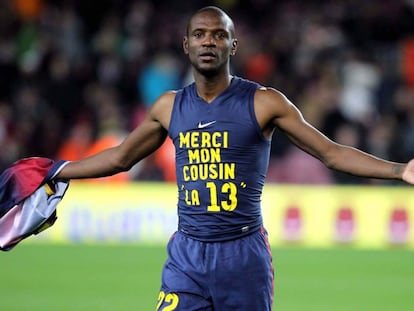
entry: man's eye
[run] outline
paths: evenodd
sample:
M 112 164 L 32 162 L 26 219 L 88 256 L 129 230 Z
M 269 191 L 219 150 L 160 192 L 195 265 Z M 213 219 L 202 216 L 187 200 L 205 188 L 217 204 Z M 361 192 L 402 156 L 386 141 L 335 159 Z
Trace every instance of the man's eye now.
M 201 38 L 202 37 L 202 33 L 195 33 L 193 36 L 196 38 Z

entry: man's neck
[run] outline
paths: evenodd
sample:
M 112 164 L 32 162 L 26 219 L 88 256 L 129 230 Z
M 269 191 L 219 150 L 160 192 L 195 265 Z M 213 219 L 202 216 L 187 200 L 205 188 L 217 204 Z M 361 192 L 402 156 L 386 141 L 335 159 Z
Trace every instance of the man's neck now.
M 227 73 L 224 75 L 218 75 L 214 77 L 207 77 L 203 75 L 198 75 L 200 74 L 194 76 L 195 80 L 196 87 L 198 95 L 208 103 L 212 102 L 214 99 L 227 89 L 230 84 L 233 77 Z

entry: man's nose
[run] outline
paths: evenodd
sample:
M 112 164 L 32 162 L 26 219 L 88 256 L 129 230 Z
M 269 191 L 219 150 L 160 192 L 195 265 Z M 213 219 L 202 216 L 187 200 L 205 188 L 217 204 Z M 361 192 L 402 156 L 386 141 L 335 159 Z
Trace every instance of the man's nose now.
M 203 42 L 203 45 L 207 46 L 211 46 L 216 44 L 216 42 L 214 36 L 211 34 L 206 34 L 205 39 Z

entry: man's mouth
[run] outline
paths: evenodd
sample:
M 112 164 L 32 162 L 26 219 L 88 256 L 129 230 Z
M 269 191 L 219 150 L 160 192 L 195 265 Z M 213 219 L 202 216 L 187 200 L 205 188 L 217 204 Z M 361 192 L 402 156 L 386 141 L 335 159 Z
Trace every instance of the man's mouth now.
M 205 61 L 209 61 L 215 59 L 217 57 L 215 53 L 213 52 L 207 51 L 209 52 L 203 52 L 199 54 L 200 59 Z

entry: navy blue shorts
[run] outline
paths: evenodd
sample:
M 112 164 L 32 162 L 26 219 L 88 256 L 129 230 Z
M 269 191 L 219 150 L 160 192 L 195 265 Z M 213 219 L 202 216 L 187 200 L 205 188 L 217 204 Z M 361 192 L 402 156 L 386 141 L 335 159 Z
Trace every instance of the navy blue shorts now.
M 202 242 L 191 238 L 179 232 L 173 235 L 168 244 L 168 258 L 163 268 L 161 289 L 158 299 L 157 310 L 162 311 L 170 310 L 189 311 L 203 310 L 218 311 L 265 311 L 272 310 L 274 283 L 274 273 L 270 248 L 265 230 L 261 230 L 240 239 L 222 242 Z

